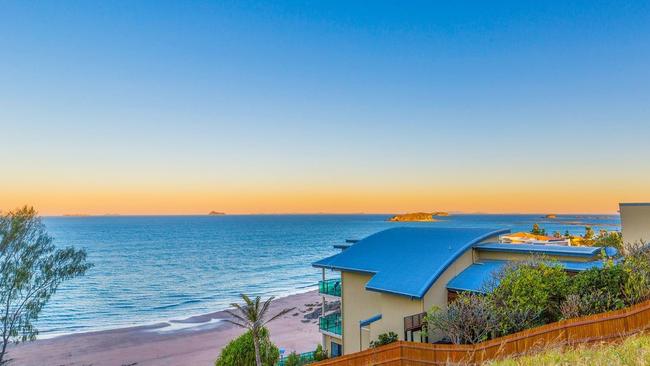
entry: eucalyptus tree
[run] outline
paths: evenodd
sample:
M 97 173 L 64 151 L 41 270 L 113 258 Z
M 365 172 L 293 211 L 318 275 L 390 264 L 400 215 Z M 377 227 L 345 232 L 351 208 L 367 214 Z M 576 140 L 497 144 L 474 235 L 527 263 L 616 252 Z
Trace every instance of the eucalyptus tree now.
M 0 215 L 0 333 L 2 344 L 0 351 L 0 365 L 6 364 L 10 361 L 7 357 L 7 347 L 9 343 L 16 343 L 34 340 L 39 332 L 34 323 L 43 308 L 62 282 L 84 274 L 92 265 L 86 261 L 86 252 L 72 247 L 62 248 L 55 247 L 35 209 L 27 206 Z
M 243 304 L 231 303 L 235 310 L 226 310 L 227 313 L 231 315 L 234 319 L 226 319 L 226 321 L 240 327 L 251 331 L 253 338 L 255 352 L 256 366 L 263 366 L 260 354 L 260 338 L 265 325 L 295 309 L 296 308 L 287 308 L 282 310 L 273 316 L 267 318 L 267 313 L 274 297 L 271 297 L 262 303 L 260 295 L 253 300 L 245 294 L 240 295 L 244 302 Z

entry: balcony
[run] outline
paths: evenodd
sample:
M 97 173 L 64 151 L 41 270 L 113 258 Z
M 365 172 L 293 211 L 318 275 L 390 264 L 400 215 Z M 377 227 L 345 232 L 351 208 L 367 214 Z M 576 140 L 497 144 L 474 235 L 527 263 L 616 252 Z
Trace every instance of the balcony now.
M 337 335 L 342 335 L 342 321 L 341 323 L 342 318 L 340 313 L 333 313 L 319 318 L 319 327 L 320 331 L 321 331 Z
M 306 365 L 310 363 L 314 362 L 314 351 L 310 352 L 302 353 L 298 355 L 299 359 L 300 365 Z M 287 360 L 288 356 L 282 356 L 276 366 L 284 366 L 287 364 Z
M 319 281 L 319 293 L 332 296 L 339 297 L 341 296 L 341 279 L 328 279 L 330 280 Z

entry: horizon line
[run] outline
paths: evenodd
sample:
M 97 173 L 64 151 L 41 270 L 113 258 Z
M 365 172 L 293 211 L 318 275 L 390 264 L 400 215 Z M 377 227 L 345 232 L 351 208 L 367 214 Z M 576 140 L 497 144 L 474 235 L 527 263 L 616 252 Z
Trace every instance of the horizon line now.
M 271 216 L 290 215 L 297 216 L 320 215 L 392 215 L 403 214 L 395 212 L 285 212 L 257 213 L 253 212 L 251 213 L 226 213 L 215 215 L 196 213 L 174 213 L 130 214 L 121 214 L 117 213 L 105 214 L 44 214 L 39 216 L 44 217 L 69 217 L 73 218 L 94 217 L 161 217 L 185 216 L 189 217 L 196 216 L 212 216 L 216 217 L 227 216 Z M 596 216 L 601 215 L 614 216 L 619 215 L 619 212 L 583 213 L 585 212 L 561 213 L 534 212 L 530 213 L 522 212 L 477 212 L 449 211 L 449 216 L 458 215 L 546 215 L 553 214 L 559 216 Z M 412 211 L 415 212 L 427 212 L 425 211 Z

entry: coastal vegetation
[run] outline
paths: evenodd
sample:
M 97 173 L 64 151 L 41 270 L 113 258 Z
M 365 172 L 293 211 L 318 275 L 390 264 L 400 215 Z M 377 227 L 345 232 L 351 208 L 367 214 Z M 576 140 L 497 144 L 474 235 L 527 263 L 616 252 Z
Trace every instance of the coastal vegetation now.
M 375 348 L 395 342 L 398 340 L 398 335 L 391 331 L 387 333 L 383 333 L 378 335 L 378 339 L 375 341 L 371 341 L 370 344 L 370 348 Z
M 318 344 L 316 348 L 313 352 L 308 352 L 300 354 L 296 353 L 295 351 L 291 353 L 286 357 L 280 360 L 277 366 L 304 366 L 315 362 L 322 361 L 328 359 L 327 352 L 323 348 L 321 344 Z
M 304 365 L 304 363 L 301 358 L 299 354 L 295 352 L 293 352 L 285 359 L 284 366 L 300 366 Z
M 546 236 L 547 234 L 545 229 L 540 228 L 539 224 L 535 223 L 530 233 L 534 235 L 537 235 Z
M 86 259 L 86 252 L 72 247 L 56 248 L 34 208 L 25 206 L 0 216 L 0 314 L 2 346 L 0 350 L 0 366 L 11 362 L 7 357 L 7 347 L 9 343 L 16 343 L 34 340 L 38 333 L 34 322 L 51 297 L 63 282 L 84 274 L 93 266 Z
M 240 294 L 241 298 L 245 302 L 241 305 L 236 303 L 231 304 L 236 310 L 225 310 L 233 319 L 224 319 L 228 322 L 242 328 L 247 329 L 251 336 L 254 350 L 255 360 L 255 365 L 260 366 L 267 365 L 263 362 L 262 353 L 265 339 L 264 337 L 268 338 L 268 332 L 265 327 L 270 322 L 294 310 L 296 308 L 290 308 L 284 309 L 274 315 L 269 317 L 267 313 L 274 298 L 273 296 L 262 302 L 261 297 L 257 296 L 254 300 L 244 294 Z M 217 359 L 217 366 L 231 366 L 244 365 L 239 363 L 223 363 L 219 364 Z M 243 363 L 249 365 L 253 363 Z
M 470 293 L 461 293 L 448 307 L 447 312 L 437 308 L 430 309 L 425 319 L 428 331 L 443 335 L 450 342 L 456 344 L 473 344 L 564 319 L 599 313 L 623 308 L 650 299 L 650 249 L 646 246 L 638 245 L 619 261 L 608 258 L 603 259 L 603 265 L 569 276 L 560 264 L 546 258 L 532 258 L 526 261 L 510 264 L 500 271 L 494 274 L 491 281 L 486 284 L 484 294 Z
M 415 213 L 409 213 L 396 215 L 388 219 L 388 221 L 397 222 L 433 222 L 438 221 L 433 217 L 442 216 L 446 216 L 450 215 L 446 212 L 417 212 Z
M 279 359 L 280 355 L 279 350 L 270 340 L 267 328 L 263 327 L 257 331 L 257 347 L 255 344 L 253 332 L 250 330 L 230 342 L 221 352 L 214 366 L 235 366 L 252 365 L 275 366 Z

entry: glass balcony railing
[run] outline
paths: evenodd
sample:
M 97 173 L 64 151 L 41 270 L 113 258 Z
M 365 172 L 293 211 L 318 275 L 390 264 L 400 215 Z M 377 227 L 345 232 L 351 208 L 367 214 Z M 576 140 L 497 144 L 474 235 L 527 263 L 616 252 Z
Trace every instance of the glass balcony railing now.
M 299 364 L 302 365 L 306 365 L 310 363 L 314 362 L 314 351 L 310 352 L 302 353 L 298 355 L 299 359 Z M 279 366 L 285 366 L 287 363 L 288 356 L 282 356 L 279 361 L 276 365 Z
M 333 313 L 319 318 L 319 330 L 335 334 L 340 335 L 342 334 L 342 330 L 341 313 Z
M 333 296 L 340 297 L 341 295 L 341 279 L 330 279 L 323 281 L 319 281 L 319 293 Z

